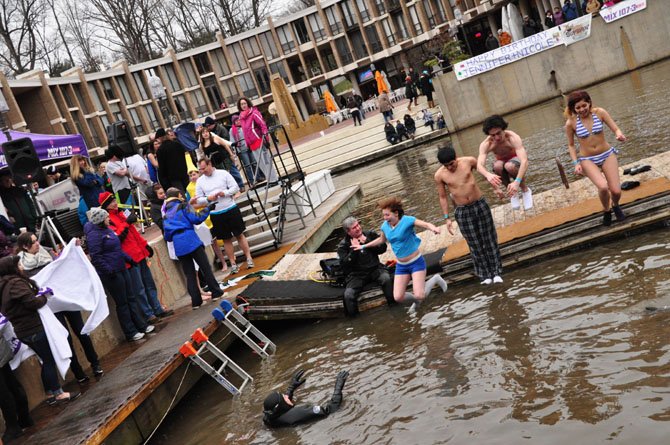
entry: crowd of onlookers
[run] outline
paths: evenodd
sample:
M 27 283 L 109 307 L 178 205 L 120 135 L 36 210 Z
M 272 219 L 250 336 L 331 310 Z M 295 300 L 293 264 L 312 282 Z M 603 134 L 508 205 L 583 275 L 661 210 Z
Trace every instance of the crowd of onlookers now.
M 89 159 L 78 155 L 71 158 L 68 178 L 78 188 L 80 195 L 78 214 L 83 226 L 84 238 L 76 243 L 84 248 L 105 290 L 114 299 L 117 318 L 126 341 L 139 341 L 155 330 L 154 325 L 174 313 L 161 302 L 149 262 L 155 252 L 135 226 L 138 219 L 133 205 L 143 200 L 149 205 L 151 218 L 162 232 L 174 259 L 178 260 L 185 275 L 192 308 L 197 309 L 211 299 L 220 298 L 224 293 L 216 279 L 205 252 L 205 245 L 212 244 L 222 270 L 228 273 L 239 273 L 233 242 L 237 242 L 245 257 L 247 270 L 255 266 L 246 237 L 244 220 L 235 200 L 245 188 L 278 180 L 268 148 L 268 129 L 262 116 L 247 98 L 238 101 L 239 114 L 232 117 L 230 129 L 209 117 L 188 136 L 197 144 L 190 148 L 181 142 L 174 130 L 157 129 L 144 156 L 138 153 L 129 155 L 112 143 L 105 153 L 106 161 L 94 168 Z M 58 258 L 57 246 L 42 246 L 38 234 L 38 218 L 32 199 L 25 188 L 14 185 L 11 175 L 5 174 L 0 177 L 0 196 L 10 218 L 0 217 L 0 334 L 12 333 L 14 340 L 8 335 L 0 335 L 0 405 L 6 425 L 3 441 L 7 443 L 22 434 L 22 430 L 33 425 L 25 392 L 8 364 L 16 351 L 17 340 L 34 350 L 42 365 L 41 377 L 48 404 L 57 405 L 76 399 L 80 393 L 63 391 L 47 332 L 38 312 L 50 296 L 50 290 L 40 287 L 31 277 Z M 77 337 L 91 366 L 91 375 L 101 377 L 103 370 L 91 338 L 81 333 L 84 324 L 80 311 L 66 311 L 55 314 L 57 319 Z M 73 352 L 70 368 L 79 383 L 84 384 L 90 379 Z M 52 169 L 47 171 L 50 185 L 64 179 L 67 174 Z M 218 244 L 223 241 L 225 255 Z M 67 337 L 72 350 L 72 338 Z

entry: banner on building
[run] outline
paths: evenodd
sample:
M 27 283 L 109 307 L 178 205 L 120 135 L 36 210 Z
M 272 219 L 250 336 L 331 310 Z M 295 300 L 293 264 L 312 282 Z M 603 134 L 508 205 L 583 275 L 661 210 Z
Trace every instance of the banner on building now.
M 457 80 L 462 80 L 526 58 L 562 44 L 566 46 L 589 37 L 591 30 L 591 15 L 587 14 L 564 24 L 538 33 L 458 63 L 454 68 Z
M 647 0 L 625 0 L 607 8 L 604 7 L 598 12 L 607 24 L 617 20 L 642 10 L 646 8 L 647 4 Z

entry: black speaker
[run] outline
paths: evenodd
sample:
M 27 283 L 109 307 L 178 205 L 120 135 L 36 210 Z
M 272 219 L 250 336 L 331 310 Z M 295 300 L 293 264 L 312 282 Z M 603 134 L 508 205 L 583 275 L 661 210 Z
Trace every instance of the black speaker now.
M 107 129 L 108 146 L 115 145 L 119 147 L 123 153 L 124 157 L 133 156 L 139 152 L 134 138 L 131 134 L 129 124 L 125 121 L 118 121 L 108 126 Z
M 41 163 L 34 147 L 32 140 L 29 138 L 21 138 L 2 143 L 2 148 L 7 163 L 16 185 L 27 184 L 44 180 L 45 178 Z

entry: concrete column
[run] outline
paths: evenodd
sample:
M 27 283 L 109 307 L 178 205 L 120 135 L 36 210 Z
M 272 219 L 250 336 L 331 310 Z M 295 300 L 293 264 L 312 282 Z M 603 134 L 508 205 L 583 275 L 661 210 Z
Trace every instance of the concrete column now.
M 487 18 L 489 26 L 494 36 L 497 36 L 497 29 L 499 29 L 499 26 L 493 13 L 489 13 L 488 15 L 487 13 Z
M 454 12 L 452 7 L 448 0 L 438 0 L 436 1 L 441 1 L 446 13 L 448 21 L 453 20 L 455 20 Z
M 530 6 L 528 0 L 519 0 L 519 10 L 522 17 L 527 15 L 530 16 Z
M 418 17 L 424 31 L 424 33 L 431 29 L 428 19 L 427 15 L 427 11 L 425 10 L 423 1 L 420 0 L 415 3 L 415 8 L 417 12 Z
M 297 104 L 303 119 L 303 120 L 307 120 L 309 116 L 309 112 L 305 103 L 303 96 L 303 90 L 300 90 L 295 96 L 296 100 L 296 104 Z
M 8 128 L 21 131 L 26 129 L 27 125 L 21 110 L 17 102 L 6 78 L 4 74 L 0 71 L 0 85 L 2 88 L 2 92 L 8 106 L 9 110 L 5 117 L 5 123 Z

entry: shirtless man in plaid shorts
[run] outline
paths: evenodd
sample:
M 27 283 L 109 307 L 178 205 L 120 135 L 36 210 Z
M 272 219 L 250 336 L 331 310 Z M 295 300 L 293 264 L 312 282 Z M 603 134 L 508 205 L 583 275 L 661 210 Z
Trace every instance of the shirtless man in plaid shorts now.
M 453 219 L 450 215 L 448 199 L 450 196 L 455 205 L 454 214 L 457 223 L 469 247 L 476 275 L 480 278 L 482 284 L 502 283 L 502 267 L 497 238 L 497 234 L 491 211 L 474 179 L 473 170 L 478 169 L 477 160 L 473 157 L 457 157 L 451 144 L 439 147 L 437 157 L 442 166 L 436 172 L 434 177 L 441 206 L 449 233 L 454 234 Z

